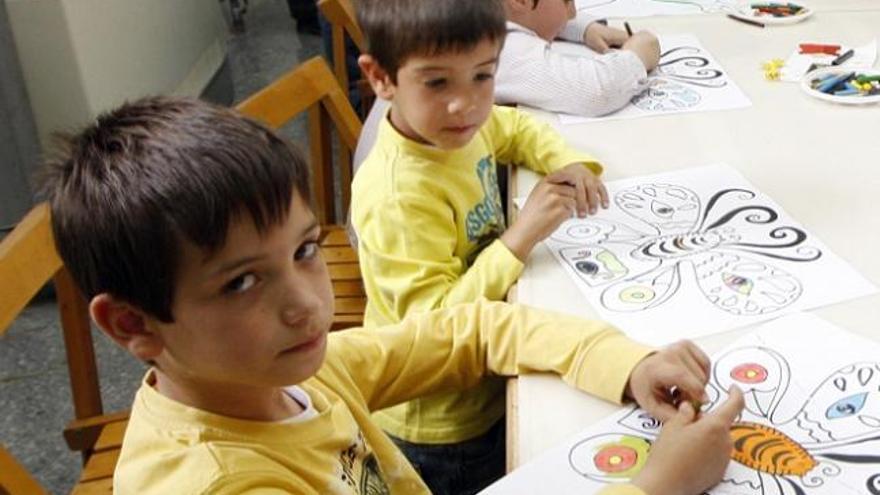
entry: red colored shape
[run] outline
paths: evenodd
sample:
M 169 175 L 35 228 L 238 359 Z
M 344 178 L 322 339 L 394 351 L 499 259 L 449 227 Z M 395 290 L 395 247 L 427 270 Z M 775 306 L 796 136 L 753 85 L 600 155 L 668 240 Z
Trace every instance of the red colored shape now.
M 766 368 L 756 363 L 745 363 L 734 367 L 730 373 L 731 378 L 741 383 L 752 384 L 764 382 L 768 376 L 768 372 Z
M 615 473 L 625 471 L 629 469 L 635 465 L 638 459 L 638 454 L 636 450 L 630 447 L 619 445 L 612 445 L 601 449 L 594 457 L 594 465 L 601 471 L 607 473 Z

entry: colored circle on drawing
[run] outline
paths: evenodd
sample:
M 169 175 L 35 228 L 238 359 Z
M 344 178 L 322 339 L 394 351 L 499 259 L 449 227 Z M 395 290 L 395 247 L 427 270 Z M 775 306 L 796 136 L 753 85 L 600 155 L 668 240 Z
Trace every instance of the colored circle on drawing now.
M 730 373 L 731 378 L 742 383 L 751 384 L 762 383 L 767 379 L 768 375 L 767 369 L 761 365 L 756 363 L 744 363 L 733 368 Z
M 594 457 L 594 463 L 601 472 L 608 473 L 617 473 L 625 471 L 636 465 L 639 456 L 637 451 L 634 448 L 623 445 L 609 445 L 602 448 Z
M 620 292 L 619 297 L 621 301 L 628 303 L 643 303 L 652 300 L 655 296 L 655 292 L 650 287 L 637 285 L 626 288 Z

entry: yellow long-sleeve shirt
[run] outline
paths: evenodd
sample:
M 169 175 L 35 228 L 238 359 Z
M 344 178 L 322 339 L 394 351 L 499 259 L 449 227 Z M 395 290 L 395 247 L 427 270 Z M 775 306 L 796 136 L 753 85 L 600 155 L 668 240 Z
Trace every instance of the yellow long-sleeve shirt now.
M 607 325 L 512 305 L 483 301 L 408 318 L 403 323 L 370 331 L 358 329 L 330 334 L 325 362 L 316 375 L 299 385 L 310 397 L 317 415 L 299 422 L 263 422 L 234 419 L 191 408 L 160 395 L 149 383 L 150 373 L 136 396 L 114 479 L 116 494 L 248 494 L 313 493 L 355 494 L 376 493 L 425 494 L 428 490 L 402 454 L 370 417 L 370 412 L 426 393 L 473 386 L 486 374 L 506 375 L 542 371 L 556 372 L 571 385 L 609 400 L 620 401 L 632 368 L 652 350 L 633 342 Z M 603 493 L 619 495 L 643 494 L 635 485 L 610 485 Z
M 467 146 L 454 150 L 444 150 L 412 141 L 398 133 L 385 118 L 379 126 L 376 143 L 358 171 L 352 186 L 352 221 L 359 238 L 359 260 L 368 301 L 365 313 L 366 328 L 398 322 L 406 315 L 484 298 L 501 300 L 522 271 L 523 265 L 498 238 L 506 228 L 498 185 L 496 163 L 523 165 L 544 174 L 581 161 L 597 174 L 603 170 L 593 157 L 570 148 L 552 128 L 513 108 L 495 107 L 486 123 Z M 486 432 L 503 414 L 503 384 L 497 380 L 487 380 L 472 389 L 426 397 L 376 414 L 377 423 L 396 436 L 416 443 L 456 443 Z

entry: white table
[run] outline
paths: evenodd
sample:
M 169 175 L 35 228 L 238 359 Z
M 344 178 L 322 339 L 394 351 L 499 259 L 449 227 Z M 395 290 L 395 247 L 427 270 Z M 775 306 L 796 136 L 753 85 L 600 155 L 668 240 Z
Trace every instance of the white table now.
M 765 81 L 759 64 L 766 59 L 786 57 L 801 41 L 836 42 L 858 46 L 880 36 L 880 0 L 810 2 L 828 9 L 799 24 L 762 29 L 732 21 L 722 16 L 657 17 L 638 20 L 638 26 L 662 34 L 694 33 L 754 103 L 750 109 L 695 113 L 562 126 L 555 115 L 534 111 L 554 125 L 570 143 L 599 157 L 606 167 L 606 181 L 719 162 L 732 166 L 874 283 L 880 285 L 880 106 L 846 107 L 819 101 L 804 94 L 796 84 Z M 555 377 L 531 374 L 512 381 L 509 388 L 509 467 L 525 462 L 615 410 L 614 406 L 570 388 Z M 590 318 L 596 316 L 571 280 L 542 244 L 530 256 L 514 297 L 520 302 Z M 880 294 L 814 310 L 817 315 L 851 331 L 880 340 Z M 744 328 L 696 340 L 710 355 L 744 333 Z M 514 176 L 514 188 L 523 196 L 536 183 L 537 175 L 521 170 Z

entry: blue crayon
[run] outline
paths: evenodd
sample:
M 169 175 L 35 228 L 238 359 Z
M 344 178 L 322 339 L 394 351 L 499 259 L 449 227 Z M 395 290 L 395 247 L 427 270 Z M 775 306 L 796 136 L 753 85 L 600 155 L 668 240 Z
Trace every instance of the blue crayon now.
M 848 96 L 859 95 L 860 91 L 856 89 L 847 89 L 843 90 L 835 91 L 832 93 L 836 96 Z
M 829 79 L 822 82 L 818 85 L 816 89 L 821 92 L 826 93 L 831 93 L 837 85 L 849 80 L 854 74 L 853 72 L 849 72 Z

